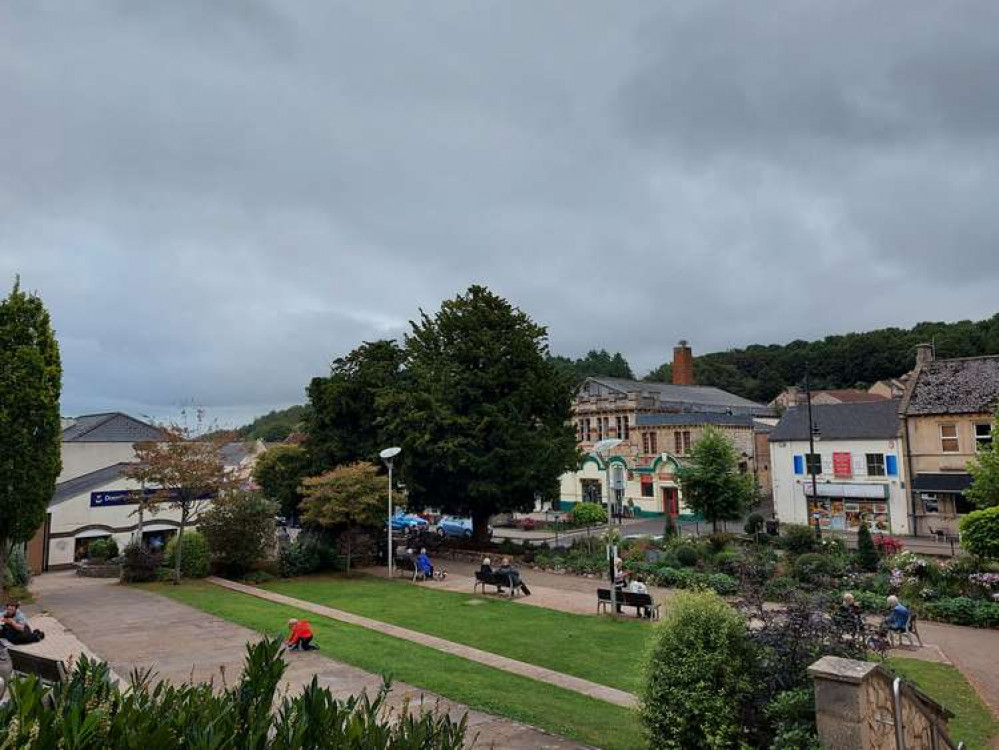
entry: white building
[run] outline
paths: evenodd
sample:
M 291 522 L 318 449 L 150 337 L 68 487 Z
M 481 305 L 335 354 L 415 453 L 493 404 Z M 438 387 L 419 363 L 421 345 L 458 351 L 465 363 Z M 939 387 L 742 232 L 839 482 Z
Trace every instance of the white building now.
M 769 435 L 775 514 L 780 521 L 787 523 L 814 524 L 816 517 L 822 530 L 856 532 L 863 520 L 873 532 L 909 534 L 903 459 L 904 450 L 898 400 L 885 400 L 877 402 L 811 406 L 815 436 L 815 454 L 809 454 L 809 428 L 806 407 L 791 407 Z M 814 466 L 816 473 L 814 500 L 810 469 Z

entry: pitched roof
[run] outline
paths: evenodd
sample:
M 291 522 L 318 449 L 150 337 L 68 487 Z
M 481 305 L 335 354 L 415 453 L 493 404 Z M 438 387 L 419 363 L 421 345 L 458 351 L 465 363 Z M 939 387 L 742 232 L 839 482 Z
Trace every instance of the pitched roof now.
M 55 504 L 106 485 L 120 478 L 125 469 L 136 464 L 122 462 L 107 466 L 89 473 L 72 478 L 56 485 L 50 505 Z
M 906 415 L 980 413 L 993 411 L 999 401 L 999 356 L 987 356 L 938 360 L 925 363 L 918 368 L 903 403 L 903 410 Z
M 661 402 L 675 405 L 679 411 L 723 412 L 729 411 L 747 413 L 771 414 L 772 410 L 767 406 L 744 398 L 715 387 L 692 385 L 676 385 L 671 383 L 638 381 L 617 378 L 589 377 L 585 382 L 594 382 L 621 393 L 654 393 L 658 395 Z
M 709 425 L 748 427 L 753 427 L 753 419 L 751 414 L 729 414 L 706 412 L 682 412 L 680 413 L 669 413 L 641 414 L 637 415 L 637 427 L 680 425 L 684 426 L 691 425 Z
M 822 393 L 830 396 L 838 400 L 842 403 L 861 403 L 881 401 L 886 400 L 886 397 L 865 391 L 856 389 L 825 389 L 827 390 L 814 391 L 812 396 Z
M 853 404 L 812 404 L 812 417 L 821 439 L 893 439 L 900 435 L 899 401 L 895 400 L 881 400 L 874 402 L 865 402 Z M 788 409 L 768 438 L 772 442 L 799 440 L 807 440 L 809 436 L 807 406 L 796 406 Z
M 155 441 L 164 440 L 166 435 L 164 430 L 120 412 L 86 415 L 74 418 L 62 433 L 62 442 L 123 442 L 132 443 L 142 441 Z

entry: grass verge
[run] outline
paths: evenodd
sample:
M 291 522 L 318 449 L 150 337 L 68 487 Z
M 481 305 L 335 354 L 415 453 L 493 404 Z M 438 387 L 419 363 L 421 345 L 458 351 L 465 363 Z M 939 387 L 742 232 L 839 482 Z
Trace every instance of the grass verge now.
M 273 635 L 282 629 L 285 621 L 292 617 L 309 620 L 326 656 L 427 690 L 477 709 L 523 722 L 581 742 L 610 750 L 628 750 L 644 747 L 638 717 L 627 709 L 533 680 L 498 670 L 379 633 L 314 615 L 305 611 L 272 603 L 204 582 L 186 582 L 181 586 L 148 583 L 144 588 L 262 633 Z M 488 747 L 488 738 L 483 737 L 483 746 Z
M 289 596 L 347 611 L 435 636 L 630 692 L 638 691 L 641 672 L 641 663 L 651 631 L 650 623 L 633 618 L 617 620 L 562 612 L 540 607 L 526 606 L 497 598 L 477 596 L 366 576 L 343 577 L 326 575 L 265 584 L 264 588 Z
M 990 743 L 999 733 L 999 723 L 958 669 L 951 665 L 904 658 L 890 658 L 887 663 L 896 673 L 914 683 L 925 693 L 956 714 L 949 724 L 950 735 L 956 742 L 964 741 L 968 750 L 989 750 L 994 746 Z

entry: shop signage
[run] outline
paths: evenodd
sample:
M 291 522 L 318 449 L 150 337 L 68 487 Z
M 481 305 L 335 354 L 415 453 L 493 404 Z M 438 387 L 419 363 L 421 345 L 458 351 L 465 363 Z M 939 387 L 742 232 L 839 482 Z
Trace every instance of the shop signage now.
M 848 452 L 833 452 L 833 474 L 837 477 L 852 477 L 852 467 L 851 454 Z

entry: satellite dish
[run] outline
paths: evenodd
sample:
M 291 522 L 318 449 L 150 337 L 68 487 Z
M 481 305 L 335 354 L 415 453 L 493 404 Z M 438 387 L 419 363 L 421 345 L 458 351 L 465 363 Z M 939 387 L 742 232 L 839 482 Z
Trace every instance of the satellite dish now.
M 391 459 L 398 455 L 401 451 L 401 447 L 390 447 L 385 449 L 380 452 L 380 458 L 387 460 Z

